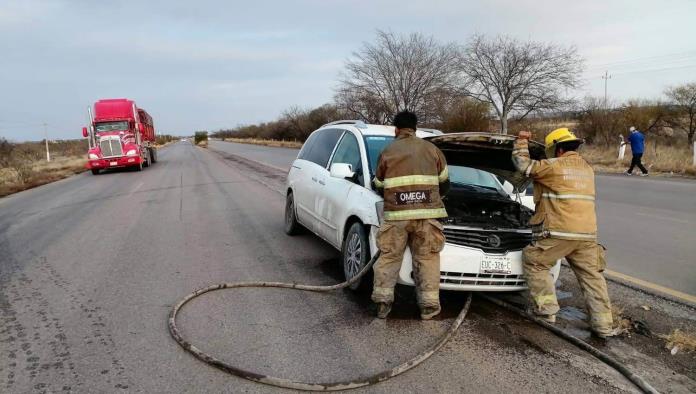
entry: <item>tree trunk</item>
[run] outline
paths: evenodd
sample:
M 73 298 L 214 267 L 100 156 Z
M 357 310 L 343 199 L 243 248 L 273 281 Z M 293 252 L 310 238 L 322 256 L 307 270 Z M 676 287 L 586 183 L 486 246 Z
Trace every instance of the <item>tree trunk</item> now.
M 508 134 L 508 123 L 507 114 L 505 114 L 501 116 L 501 134 Z

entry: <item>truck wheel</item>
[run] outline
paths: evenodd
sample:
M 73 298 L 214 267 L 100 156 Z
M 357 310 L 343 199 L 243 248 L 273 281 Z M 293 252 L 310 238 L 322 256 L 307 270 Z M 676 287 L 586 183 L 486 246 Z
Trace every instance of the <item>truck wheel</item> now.
M 100 174 L 100 170 L 98 169 L 91 169 L 91 173 L 94 175 L 98 175 Z
M 369 242 L 366 230 L 362 223 L 356 222 L 349 229 L 343 243 L 342 252 L 342 259 L 345 278 L 347 280 L 357 275 L 370 260 Z M 372 274 L 369 273 L 360 280 L 349 287 L 353 290 L 364 290 L 368 291 L 372 289 Z
M 286 198 L 285 215 L 285 227 L 284 227 L 286 234 L 291 235 L 296 235 L 300 233 L 302 229 L 302 225 L 297 221 L 293 193 L 289 192 Z
M 143 161 L 139 161 L 141 162 L 136 166 L 135 167 L 135 171 L 139 171 L 138 172 L 143 170 L 144 164 L 143 166 Z
M 146 160 L 143 164 L 143 167 L 149 167 L 151 162 L 151 158 L 150 151 L 149 149 L 146 149 Z
M 151 163 L 153 164 L 157 162 L 157 149 L 155 148 L 151 148 L 150 151 L 150 155 Z

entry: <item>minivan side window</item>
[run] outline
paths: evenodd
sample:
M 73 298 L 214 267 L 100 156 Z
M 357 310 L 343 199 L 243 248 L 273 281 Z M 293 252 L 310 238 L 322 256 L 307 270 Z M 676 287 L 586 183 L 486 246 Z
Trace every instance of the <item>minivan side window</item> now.
M 313 162 L 325 168 L 336 144 L 343 132 L 343 130 L 335 129 L 327 129 L 325 130 L 321 130 L 313 134 L 308 141 L 310 144 L 309 149 L 304 156 L 305 149 L 303 148 L 301 153 L 304 157 L 299 158 Z
M 308 160 L 309 153 L 311 150 L 312 146 L 316 140 L 319 133 L 313 133 L 304 143 L 299 153 L 297 158 L 299 159 Z
M 332 163 L 343 163 L 350 164 L 354 172 L 358 175 L 357 179 L 359 184 L 363 185 L 362 163 L 358 141 L 352 133 L 346 132 L 338 146 L 332 160 Z

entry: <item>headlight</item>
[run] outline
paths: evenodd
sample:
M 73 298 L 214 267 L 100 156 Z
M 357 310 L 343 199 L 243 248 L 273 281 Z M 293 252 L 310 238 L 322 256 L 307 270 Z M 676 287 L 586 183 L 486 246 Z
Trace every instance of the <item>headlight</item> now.
M 93 153 L 89 153 L 88 156 L 88 158 L 94 160 L 99 159 L 98 155 L 97 155 Z
M 380 201 L 375 203 L 375 206 L 379 222 L 380 226 L 383 223 L 384 219 L 384 201 Z
M 127 156 L 135 156 L 136 154 L 136 150 L 134 149 L 130 149 L 132 150 L 128 150 L 126 153 Z

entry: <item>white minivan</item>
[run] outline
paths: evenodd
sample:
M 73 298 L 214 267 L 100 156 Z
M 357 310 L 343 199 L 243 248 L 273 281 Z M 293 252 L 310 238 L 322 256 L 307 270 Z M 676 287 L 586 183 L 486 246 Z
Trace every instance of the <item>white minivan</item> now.
M 512 199 L 499 180 L 503 179 L 513 186 L 513 193 L 524 192 L 530 180 L 516 172 L 511 161 L 511 153 L 515 137 L 488 133 L 458 133 L 444 134 L 436 130 L 419 129 L 416 135 L 435 144 L 444 154 L 448 163 L 451 188 L 444 201 L 449 217 L 442 219 L 447 244 L 441 253 L 441 289 L 469 291 L 518 291 L 526 288 L 522 270 L 521 250 L 531 242 L 531 230 L 528 223 L 534 211 L 521 204 L 518 194 Z M 304 228 L 314 233 L 341 251 L 343 268 L 347 279 L 356 275 L 376 251 L 376 235 L 381 221 L 382 199 L 374 190 L 371 183 L 380 153 L 395 138 L 393 126 L 371 125 L 358 121 L 337 121 L 325 125 L 313 132 L 304 144 L 288 173 L 286 190 L 285 231 L 292 236 Z M 406 250 L 399 275 L 399 283 L 414 286 L 410 251 Z M 536 159 L 545 157 L 542 144 L 530 142 L 530 155 Z M 560 262 L 551 271 L 554 281 L 558 277 Z

